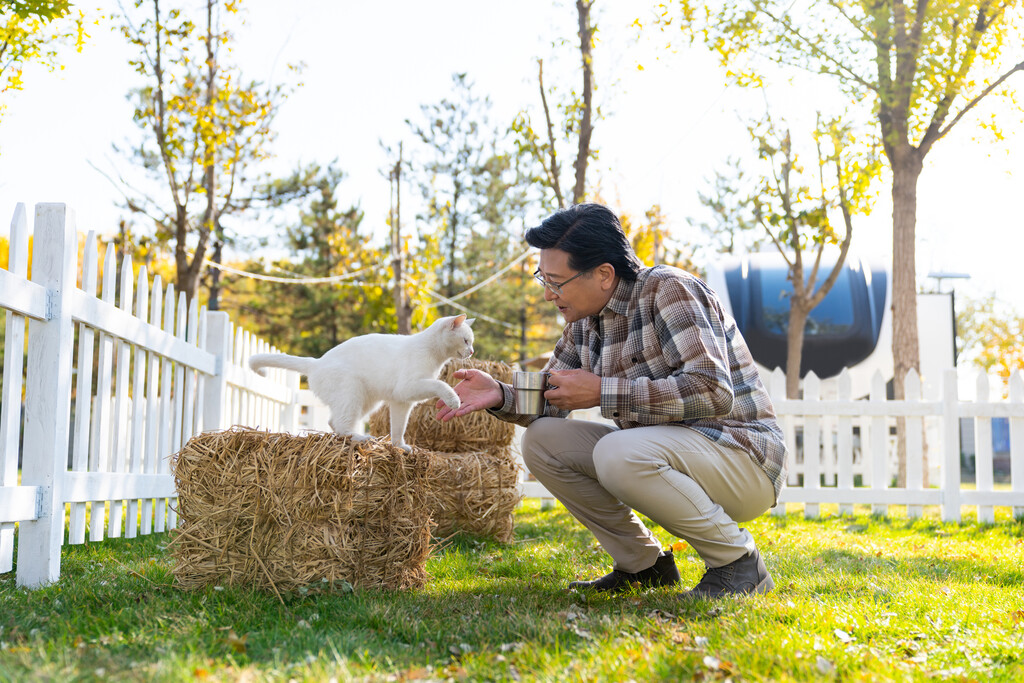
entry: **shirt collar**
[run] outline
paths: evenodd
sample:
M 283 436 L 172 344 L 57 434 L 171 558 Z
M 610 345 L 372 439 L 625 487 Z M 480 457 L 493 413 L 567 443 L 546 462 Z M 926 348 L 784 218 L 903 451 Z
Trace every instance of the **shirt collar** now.
M 621 315 L 627 315 L 633 291 L 636 281 L 628 281 L 620 277 L 618 284 L 610 299 L 602 310 L 598 313 L 589 317 L 588 321 L 593 328 L 597 328 L 600 319 L 609 311 Z

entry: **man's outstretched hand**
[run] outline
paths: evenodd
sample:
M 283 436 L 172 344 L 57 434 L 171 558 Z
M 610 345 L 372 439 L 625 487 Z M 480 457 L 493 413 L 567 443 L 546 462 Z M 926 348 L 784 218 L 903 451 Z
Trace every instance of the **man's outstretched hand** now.
M 455 417 L 460 417 L 474 411 L 498 407 L 504 402 L 504 395 L 499 383 L 485 372 L 474 369 L 462 369 L 454 371 L 453 378 L 461 380 L 454 388 L 461 401 L 461 406 L 455 410 L 449 408 L 440 398 L 435 405 L 437 409 L 436 419 L 446 422 Z

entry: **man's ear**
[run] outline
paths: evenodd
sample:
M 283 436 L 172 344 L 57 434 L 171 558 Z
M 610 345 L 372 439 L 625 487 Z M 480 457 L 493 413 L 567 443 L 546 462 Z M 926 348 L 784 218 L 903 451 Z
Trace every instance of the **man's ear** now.
M 595 270 L 601 284 L 602 288 L 609 288 L 615 285 L 614 284 L 616 274 L 614 266 L 609 263 L 605 263 L 598 266 Z

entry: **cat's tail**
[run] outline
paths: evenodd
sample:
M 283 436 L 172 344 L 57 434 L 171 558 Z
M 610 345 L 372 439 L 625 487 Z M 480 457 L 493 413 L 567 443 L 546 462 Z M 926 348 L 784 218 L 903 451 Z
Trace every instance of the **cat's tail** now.
M 285 354 L 271 353 L 253 354 L 249 360 L 249 364 L 252 370 L 264 375 L 263 369 L 267 367 L 272 367 L 295 371 L 307 376 L 311 370 L 316 359 L 307 357 L 294 356 Z

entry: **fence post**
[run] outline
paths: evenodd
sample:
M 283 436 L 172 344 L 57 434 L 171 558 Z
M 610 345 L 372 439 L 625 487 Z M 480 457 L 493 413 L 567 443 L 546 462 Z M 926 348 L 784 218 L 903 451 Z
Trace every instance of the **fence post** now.
M 203 416 L 203 430 L 223 429 L 227 426 L 224 411 L 227 389 L 226 369 L 231 360 L 228 356 L 230 352 L 231 328 L 230 318 L 225 311 L 207 311 L 206 316 L 207 323 L 205 349 L 216 357 L 216 374 L 204 381 Z
M 943 490 L 942 517 L 944 521 L 960 521 L 960 446 L 957 373 L 954 368 L 943 372 L 943 454 Z
M 1011 417 L 1009 421 L 1010 429 L 1011 469 L 1011 490 L 1016 493 L 1024 493 L 1024 418 L 1016 417 Z M 1024 375 L 1018 370 L 1011 374 L 1009 385 L 1009 397 L 1012 408 L 1024 402 Z M 1024 505 L 1020 505 L 1013 508 L 1013 515 L 1015 519 L 1024 517 Z
M 33 249 L 32 280 L 49 290 L 49 315 L 46 321 L 30 320 L 28 330 L 28 354 L 22 484 L 40 487 L 39 514 L 37 520 L 20 523 L 16 585 L 34 587 L 56 581 L 60 574 L 60 556 L 63 537 L 64 507 L 61 490 L 63 475 L 67 468 L 74 334 L 71 306 L 73 292 L 76 286 L 77 244 L 74 213 L 63 204 L 39 204 L 36 208 Z

